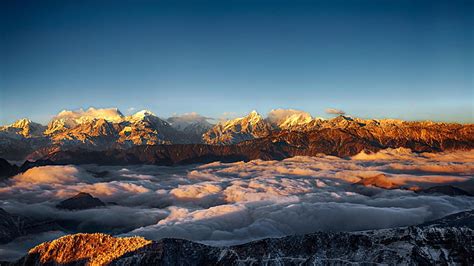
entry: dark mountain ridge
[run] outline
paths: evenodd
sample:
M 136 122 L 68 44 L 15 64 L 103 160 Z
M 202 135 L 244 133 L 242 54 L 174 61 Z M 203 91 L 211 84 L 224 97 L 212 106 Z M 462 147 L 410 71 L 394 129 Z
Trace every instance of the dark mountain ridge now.
M 116 238 L 102 234 L 81 234 L 69 235 L 50 242 L 44 243 L 34 248 L 23 258 L 12 265 L 170 265 L 303 265 L 326 264 L 365 264 L 446 265 L 450 264 L 471 265 L 474 261 L 474 249 L 473 210 L 447 216 L 429 223 L 417 226 L 356 232 L 320 232 L 304 235 L 297 235 L 280 238 L 269 238 L 234 246 L 222 247 L 210 246 L 181 239 L 164 239 L 157 241 L 149 241 L 139 237 L 125 238 Z

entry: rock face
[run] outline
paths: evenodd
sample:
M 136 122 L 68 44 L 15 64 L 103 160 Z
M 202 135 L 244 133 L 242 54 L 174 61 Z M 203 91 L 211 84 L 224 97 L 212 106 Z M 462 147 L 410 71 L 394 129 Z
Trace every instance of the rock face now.
M 75 210 L 80 210 L 93 208 L 102 207 L 106 205 L 106 204 L 99 199 L 94 197 L 87 193 L 81 192 L 76 195 L 75 196 L 60 202 L 56 207 L 60 209 Z
M 227 247 L 214 247 L 179 239 L 165 239 L 155 242 L 139 238 L 116 238 L 100 234 L 80 234 L 65 236 L 54 241 L 42 244 L 34 248 L 15 265 L 105 265 L 165 265 L 278 265 L 348 264 L 352 263 L 410 265 L 459 264 L 471 266 L 474 262 L 474 232 L 472 228 L 473 215 L 471 211 L 446 217 L 429 225 L 348 233 L 331 233 L 321 232 L 305 235 L 260 240 L 240 245 Z M 459 217 L 464 217 L 463 223 L 470 223 L 471 227 L 452 227 L 450 221 L 459 220 Z M 458 222 L 457 226 L 465 225 Z

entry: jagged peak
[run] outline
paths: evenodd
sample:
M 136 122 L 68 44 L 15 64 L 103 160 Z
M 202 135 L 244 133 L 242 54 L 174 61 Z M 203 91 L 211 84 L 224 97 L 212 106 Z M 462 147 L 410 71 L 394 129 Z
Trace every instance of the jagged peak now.
M 38 123 L 33 122 L 29 119 L 25 118 L 23 118 L 16 121 L 9 125 L 4 126 L 0 126 L 0 130 L 2 131 L 6 131 L 14 134 L 18 134 L 28 138 L 31 137 L 36 136 L 40 136 L 42 135 L 45 128 L 44 126 Z
M 23 119 L 20 119 L 9 125 L 10 127 L 21 128 L 22 128 L 29 125 L 33 123 L 30 119 L 26 118 L 21 118 Z
M 125 120 L 134 123 L 143 123 L 141 122 L 153 123 L 168 124 L 168 122 L 160 118 L 152 112 L 144 109 L 126 118 Z
M 246 119 L 253 123 L 260 122 L 258 121 L 263 120 L 263 118 L 256 110 L 252 110 L 247 116 L 243 117 L 243 119 Z
M 336 117 L 332 119 L 335 120 L 341 120 L 352 121 L 355 119 L 351 116 L 347 115 L 339 115 Z
M 250 117 L 259 116 L 261 115 L 255 110 L 252 110 L 247 116 L 252 116 Z
M 245 116 L 220 122 L 219 124 L 220 124 L 226 127 L 231 126 L 238 124 L 247 123 L 253 124 L 258 123 L 258 122 L 263 120 L 263 117 L 255 110 L 253 110 Z
M 42 126 L 41 124 L 34 122 L 27 118 L 21 118 L 8 125 L 2 127 L 19 128 L 25 128 L 31 126 Z
M 350 117 L 352 116 L 342 115 L 338 115 L 338 116 L 328 120 L 330 122 L 336 123 L 339 124 L 348 124 L 352 122 L 356 122 L 357 119 L 357 122 L 366 121 L 361 119 Z

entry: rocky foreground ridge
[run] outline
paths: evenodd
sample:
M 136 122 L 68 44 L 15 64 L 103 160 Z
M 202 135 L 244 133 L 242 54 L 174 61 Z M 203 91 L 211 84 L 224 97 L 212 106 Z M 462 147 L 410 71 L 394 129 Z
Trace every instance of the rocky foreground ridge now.
M 11 214 L 0 208 L 0 244 L 4 244 L 9 242 L 18 237 L 36 233 L 60 229 L 59 225 L 55 222 L 51 220 L 44 220 L 40 221 L 25 217 Z
M 18 121 L 11 125 L 0 127 L 0 157 L 11 160 L 22 160 L 26 158 L 34 160 L 43 159 L 62 160 L 70 153 L 87 152 L 118 153 L 117 157 L 127 157 L 123 161 L 133 161 L 151 163 L 158 161 L 162 164 L 170 164 L 218 160 L 280 159 L 296 155 L 313 155 L 321 153 L 339 156 L 351 156 L 363 151 L 376 151 L 387 148 L 409 148 L 416 152 L 434 152 L 450 150 L 466 150 L 474 148 L 474 124 L 466 124 L 423 122 L 410 122 L 390 119 L 380 120 L 366 120 L 344 116 L 328 119 L 313 118 L 307 113 L 293 110 L 286 116 L 264 118 L 255 111 L 244 117 L 221 122 L 213 126 L 205 118 L 195 114 L 187 117 L 173 117 L 163 120 L 147 110 L 125 117 L 116 109 L 90 109 L 82 112 L 62 111 L 45 127 L 25 119 Z M 144 155 L 136 154 L 144 151 Z
M 357 232 L 341 232 L 337 233 L 319 232 L 311 234 L 265 239 L 231 247 L 216 247 L 178 239 L 163 239 L 159 241 L 149 241 L 139 237 L 125 238 L 117 238 L 102 234 L 78 234 L 65 236 L 53 241 L 44 243 L 30 250 L 25 257 L 10 265 L 207 265 L 305 265 L 362 263 L 366 264 L 427 265 L 472 265 L 474 261 L 474 210 L 451 215 L 435 221 L 417 226 Z

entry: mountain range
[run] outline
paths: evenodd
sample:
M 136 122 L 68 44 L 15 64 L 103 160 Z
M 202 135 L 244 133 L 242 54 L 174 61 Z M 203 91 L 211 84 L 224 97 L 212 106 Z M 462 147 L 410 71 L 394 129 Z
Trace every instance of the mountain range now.
M 207 118 L 194 113 L 164 119 L 146 110 L 125 117 L 117 108 L 101 109 L 90 108 L 86 110 L 60 112 L 45 126 L 24 118 L 12 124 L 0 127 L 0 157 L 12 160 L 56 158 L 61 154 L 75 152 L 104 152 L 112 150 L 133 155 L 137 151 L 143 152 L 144 147 L 150 147 L 160 159 L 164 158 L 173 163 L 189 160 L 193 161 L 206 160 L 214 158 L 277 159 L 297 155 L 313 155 L 320 153 L 342 156 L 350 156 L 362 151 L 376 151 L 380 149 L 406 147 L 418 152 L 431 151 L 438 151 L 474 148 L 474 124 L 438 123 L 429 121 L 415 122 L 387 119 L 375 119 L 367 120 L 340 115 L 332 119 L 314 118 L 304 111 L 275 109 L 265 118 L 254 111 L 243 117 L 220 122 L 214 125 L 209 122 Z M 181 159 L 172 158 L 176 152 L 183 154 Z

